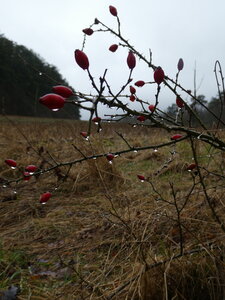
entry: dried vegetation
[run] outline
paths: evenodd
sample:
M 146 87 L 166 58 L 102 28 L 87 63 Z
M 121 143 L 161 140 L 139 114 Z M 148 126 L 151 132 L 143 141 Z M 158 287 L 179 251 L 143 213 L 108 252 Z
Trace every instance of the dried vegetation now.
M 0 287 L 4 289 L 11 284 L 19 285 L 21 289 L 18 299 L 22 300 L 61 299 L 131 299 L 135 300 L 160 299 L 223 299 L 224 293 L 224 233 L 210 210 L 194 172 L 187 172 L 187 166 L 192 160 L 189 141 L 185 141 L 175 146 L 137 152 L 130 152 L 115 158 L 111 164 L 103 157 L 78 163 L 71 167 L 65 166 L 51 172 L 32 177 L 27 183 L 23 180 L 6 187 L 0 186 L 0 239 L 1 243 L 0 256 Z M 120 150 L 127 146 L 116 132 L 121 132 L 128 142 L 135 147 L 159 143 L 169 140 L 169 135 L 159 129 L 135 128 L 125 124 L 103 124 L 103 131 L 92 135 L 89 143 L 80 134 L 87 126 L 85 122 L 43 121 L 25 119 L 12 123 L 2 120 L 0 130 L 0 178 L 18 178 L 26 165 L 34 164 L 41 168 L 49 167 L 52 162 L 66 162 L 88 156 Z M 197 146 L 201 164 L 214 173 L 204 173 L 207 192 L 210 197 L 211 205 L 224 223 L 224 178 L 215 174 L 219 171 L 223 174 L 224 156 L 203 146 Z M 53 192 L 53 196 L 44 206 L 39 203 L 39 195 L 47 191 Z M 14 158 L 20 167 L 16 170 L 9 169 L 4 163 L 5 158 Z M 137 178 L 137 174 L 142 174 L 148 179 L 143 183 Z

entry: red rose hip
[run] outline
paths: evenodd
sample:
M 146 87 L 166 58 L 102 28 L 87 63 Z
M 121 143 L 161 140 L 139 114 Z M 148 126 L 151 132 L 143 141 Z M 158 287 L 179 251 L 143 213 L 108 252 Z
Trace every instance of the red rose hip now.
M 131 51 L 130 50 L 127 58 L 127 64 L 128 66 L 131 70 L 135 68 L 136 64 L 136 59 L 133 52 Z
M 180 58 L 177 65 L 178 71 L 181 71 L 183 69 L 184 65 L 183 59 L 181 58 Z
M 114 52 L 118 49 L 118 45 L 116 44 L 114 44 L 109 47 L 109 51 Z
M 153 105 L 149 105 L 148 107 L 151 112 L 154 112 L 155 110 L 155 106 Z
M 30 174 L 31 176 L 30 172 L 23 172 L 24 179 L 23 177 L 24 181 L 29 181 L 31 178 Z
M 87 140 L 89 139 L 89 137 L 87 133 L 88 132 L 80 132 L 80 135 Z
M 145 84 L 146 83 L 142 80 L 140 80 L 136 82 L 135 85 L 135 86 L 139 87 L 143 87 Z
M 164 76 L 164 72 L 162 68 L 161 67 L 157 67 L 154 72 L 154 78 L 155 82 L 159 85 L 163 82 L 164 78 L 165 74 Z
M 51 93 L 49 94 L 47 94 L 39 98 L 39 102 L 44 105 L 50 109 L 54 111 L 56 111 L 63 107 L 65 103 L 65 98 L 57 94 Z
M 146 117 L 141 115 L 142 116 L 138 116 L 137 119 L 139 122 L 144 122 L 146 119 Z
M 175 134 L 177 135 L 173 135 L 171 138 L 171 140 L 177 140 L 183 137 L 182 136 L 181 134 Z
M 26 170 L 29 174 L 33 174 L 36 170 L 37 172 L 38 167 L 34 165 L 27 165 L 29 166 L 25 167 L 25 172 Z
M 191 171 L 197 167 L 196 163 L 191 163 L 187 168 L 188 171 Z
M 142 181 L 140 182 L 144 182 L 146 180 L 145 176 L 141 175 L 137 175 L 138 179 Z
M 65 98 L 69 98 L 69 97 L 74 95 L 73 91 L 68 87 L 67 86 L 59 85 L 57 86 L 53 86 L 52 89 L 53 93 L 57 94 Z
M 185 107 L 184 106 L 184 101 L 178 96 L 176 99 L 176 103 L 179 108 Z
M 52 196 L 52 194 L 48 192 L 44 193 L 40 196 L 39 202 L 42 204 L 45 204 Z
M 117 14 L 117 9 L 113 6 L 110 5 L 109 8 L 110 13 L 114 16 L 117 17 L 118 13 Z
M 131 95 L 130 96 L 130 101 L 134 102 L 136 99 L 136 98 L 133 94 Z
M 113 158 L 114 160 L 114 155 L 110 153 L 109 152 L 106 156 L 106 157 L 110 164 L 111 163 L 112 163 Z
M 92 119 L 92 123 L 93 122 L 97 124 L 101 121 L 101 118 L 99 117 L 95 117 Z
M 89 36 L 93 34 L 94 31 L 90 28 L 86 28 L 82 30 L 84 34 L 85 33 L 86 35 L 90 35 Z
M 76 49 L 78 50 L 75 50 L 74 54 L 76 63 L 84 70 L 88 69 L 89 67 L 89 61 L 87 56 L 83 51 Z
M 132 86 L 130 86 L 130 92 L 131 94 L 135 94 L 136 93 L 136 89 Z
M 16 168 L 17 164 L 17 162 L 15 160 L 11 159 L 6 159 L 5 162 L 7 165 L 14 169 Z

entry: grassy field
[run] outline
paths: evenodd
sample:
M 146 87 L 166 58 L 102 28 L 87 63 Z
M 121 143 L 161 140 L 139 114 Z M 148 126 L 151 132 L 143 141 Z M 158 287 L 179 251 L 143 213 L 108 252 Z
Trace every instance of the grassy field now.
M 225 286 L 224 251 L 224 232 L 212 212 L 212 206 L 216 215 L 224 223 L 224 154 L 203 144 L 196 140 L 195 145 L 204 178 L 205 191 L 194 172 L 187 172 L 187 166 L 194 161 L 189 140 L 166 147 L 135 152 L 131 151 L 115 158 L 111 165 L 104 156 L 97 159 L 89 159 L 71 166 L 61 166 L 56 170 L 32 177 L 29 181 L 22 180 L 15 184 L 12 179 L 20 178 L 25 166 L 33 164 L 44 170 L 57 163 L 68 162 L 85 157 L 128 149 L 127 141 L 132 147 L 142 147 L 170 141 L 171 134 L 158 129 L 147 128 L 139 126 L 135 128 L 127 124 L 103 124 L 103 130 L 97 134 L 95 127 L 88 142 L 79 133 L 87 130 L 88 125 L 85 121 L 41 120 L 8 118 L 12 121 L 0 119 L 0 227 L 0 289 L 4 290 L 12 284 L 20 286 L 21 291 L 17 298 L 21 300 L 68 299 L 131 299 L 135 300 L 160 299 L 223 299 Z M 39 203 L 40 194 L 50 191 L 53 195 L 45 205 Z M 8 158 L 17 160 L 18 166 L 16 170 L 10 169 L 3 161 Z M 145 176 L 147 180 L 142 182 L 137 178 L 137 174 Z M 11 184 L 5 187 L 4 179 L 12 180 Z M 206 194 L 210 199 L 211 209 L 206 200 Z M 223 136 L 223 130 L 217 134 Z

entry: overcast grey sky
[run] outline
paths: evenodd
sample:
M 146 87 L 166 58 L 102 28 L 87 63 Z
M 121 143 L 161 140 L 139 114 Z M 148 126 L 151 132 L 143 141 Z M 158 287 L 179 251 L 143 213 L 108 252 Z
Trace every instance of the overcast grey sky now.
M 121 27 L 122 33 L 138 51 L 147 56 L 150 48 L 153 54 L 153 63 L 162 67 L 167 75 L 175 77 L 177 61 L 181 56 L 184 61 L 184 67 L 179 80 L 187 89 L 193 89 L 194 67 L 196 62 L 198 94 L 204 94 L 209 100 L 218 93 L 213 71 L 215 61 L 220 60 L 225 73 L 225 0 L 163 0 L 159 1 L 147 0 L 136 1 L 132 0 L 84 0 L 80 1 L 74 0 L 0 0 L 0 33 L 19 44 L 23 44 L 41 56 L 47 62 L 56 66 L 60 72 L 74 89 L 83 92 L 93 92 L 86 73 L 74 63 L 74 50 L 81 48 L 83 37 L 82 29 L 88 27 L 96 17 L 109 26 L 116 28 L 116 19 L 109 14 L 108 8 L 110 4 L 116 7 L 121 21 Z M 115 53 L 108 52 L 108 47 L 113 43 L 119 42 L 113 36 L 101 33 L 95 33 L 88 38 L 85 50 L 90 60 L 90 70 L 96 78 L 100 77 L 108 67 L 108 78 L 114 91 L 122 85 L 126 79 L 129 72 L 126 62 L 127 53 L 126 49 L 120 49 Z M 142 63 L 138 63 L 133 74 L 134 81 L 141 79 L 147 81 L 152 81 L 152 71 L 146 68 Z M 151 85 L 138 90 L 140 97 L 154 103 L 155 86 Z M 164 109 L 170 104 L 175 102 L 174 96 L 163 87 L 160 99 L 160 107 Z M 82 118 L 86 119 L 89 115 L 82 111 Z M 136 108 L 135 103 L 130 103 L 129 105 Z M 106 112 L 102 109 L 102 115 Z

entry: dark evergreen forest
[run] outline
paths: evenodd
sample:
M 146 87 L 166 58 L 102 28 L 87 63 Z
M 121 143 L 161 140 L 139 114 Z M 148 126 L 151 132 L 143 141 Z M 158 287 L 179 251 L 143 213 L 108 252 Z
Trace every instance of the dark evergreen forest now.
M 79 108 L 73 105 L 66 106 L 57 112 L 53 112 L 46 107 L 40 105 L 38 101 L 39 97 L 51 92 L 52 86 L 57 85 L 64 85 L 69 86 L 65 79 L 64 80 L 56 67 L 47 63 L 39 56 L 32 51 L 21 45 L 16 44 L 15 42 L 11 41 L 2 35 L 0 35 L 0 114 L 24 116 L 44 117 L 55 118 L 59 118 L 80 119 Z

